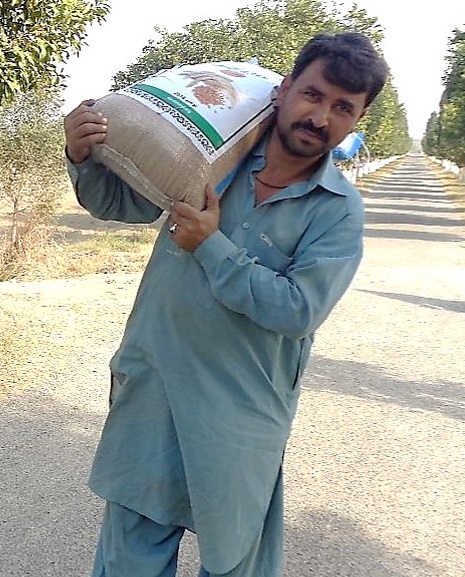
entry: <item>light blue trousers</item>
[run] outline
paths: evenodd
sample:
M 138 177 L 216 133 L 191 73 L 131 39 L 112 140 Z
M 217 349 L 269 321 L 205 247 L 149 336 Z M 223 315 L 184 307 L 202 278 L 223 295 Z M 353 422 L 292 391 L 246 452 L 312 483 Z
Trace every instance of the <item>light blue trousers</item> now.
M 184 527 L 167 526 L 161 525 L 135 512 L 114 503 L 107 502 L 96 553 L 92 577 L 175 577 L 176 573 L 179 547 L 181 539 L 185 531 Z M 283 510 L 282 479 L 280 475 L 262 531 L 246 556 L 234 569 L 222 575 L 209 573 L 204 569 L 200 569 L 199 577 L 280 577 L 282 573 L 283 543 Z

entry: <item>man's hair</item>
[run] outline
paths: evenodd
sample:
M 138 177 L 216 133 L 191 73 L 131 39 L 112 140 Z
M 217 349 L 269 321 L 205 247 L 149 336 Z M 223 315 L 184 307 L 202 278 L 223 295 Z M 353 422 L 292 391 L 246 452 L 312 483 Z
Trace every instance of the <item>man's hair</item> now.
M 366 105 L 368 106 L 380 92 L 385 84 L 388 72 L 388 67 L 384 59 L 379 55 L 368 37 L 360 33 L 350 32 L 344 32 L 336 34 L 322 33 L 315 36 L 303 47 L 296 58 L 292 72 L 292 78 L 297 78 L 315 59 L 322 59 L 324 63 L 324 76 L 327 81 L 338 86 L 352 93 L 367 93 Z

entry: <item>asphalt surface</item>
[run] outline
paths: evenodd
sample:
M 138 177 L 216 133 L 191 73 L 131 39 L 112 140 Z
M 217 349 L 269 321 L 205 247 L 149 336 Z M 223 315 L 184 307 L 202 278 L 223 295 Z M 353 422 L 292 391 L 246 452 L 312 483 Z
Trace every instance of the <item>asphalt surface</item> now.
M 318 334 L 312 359 L 304 375 L 298 413 L 286 457 L 286 577 L 461 577 L 465 576 L 465 220 L 422 156 L 408 156 L 388 174 L 378 179 L 365 194 L 367 219 L 365 258 L 355 282 Z M 86 487 L 86 478 L 107 408 L 108 360 L 117 345 L 138 284 L 138 275 L 102 275 L 83 279 L 29 283 L 3 283 L 0 288 L 3 303 L 14 301 L 18 307 L 31 306 L 41 330 L 41 344 L 25 361 L 24 372 L 12 378 L 9 394 L 0 398 L 0 577 L 85 577 L 89 573 L 103 504 Z M 194 538 L 188 537 L 181 550 L 179 577 L 195 577 L 198 563 Z M 28 384 L 15 391 L 15 379 Z

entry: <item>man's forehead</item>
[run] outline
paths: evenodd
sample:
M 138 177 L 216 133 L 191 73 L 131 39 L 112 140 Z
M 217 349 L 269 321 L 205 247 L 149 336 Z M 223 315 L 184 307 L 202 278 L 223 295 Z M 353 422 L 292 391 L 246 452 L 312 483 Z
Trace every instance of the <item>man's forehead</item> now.
M 359 101 L 361 98 L 365 99 L 367 95 L 367 91 L 359 92 L 351 92 L 344 87 L 331 81 L 326 77 L 325 70 L 325 63 L 323 59 L 317 59 L 309 64 L 295 80 L 297 82 L 297 86 L 302 89 L 315 89 L 325 94 L 329 89 L 330 91 L 340 93 L 341 97 L 348 101 L 355 103 Z

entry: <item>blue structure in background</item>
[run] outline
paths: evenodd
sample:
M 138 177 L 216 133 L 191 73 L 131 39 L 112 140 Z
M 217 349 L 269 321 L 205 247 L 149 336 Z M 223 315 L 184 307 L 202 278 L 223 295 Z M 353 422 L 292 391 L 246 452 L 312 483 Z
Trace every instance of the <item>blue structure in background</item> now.
M 352 132 L 336 147 L 332 151 L 332 155 L 334 160 L 348 160 L 354 157 L 357 153 L 362 145 L 363 145 L 365 136 L 363 132 Z

